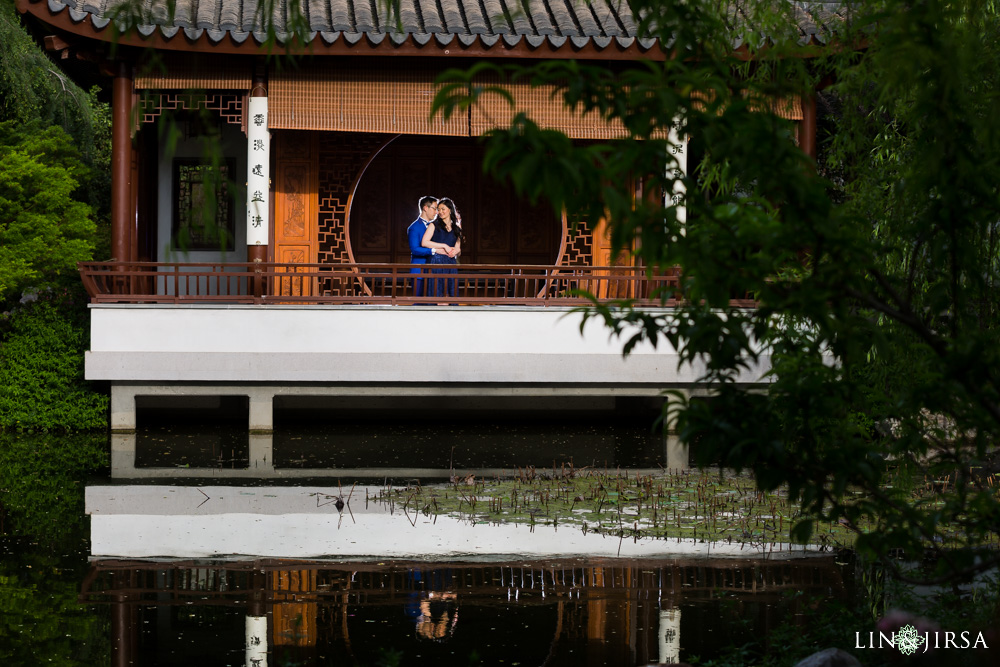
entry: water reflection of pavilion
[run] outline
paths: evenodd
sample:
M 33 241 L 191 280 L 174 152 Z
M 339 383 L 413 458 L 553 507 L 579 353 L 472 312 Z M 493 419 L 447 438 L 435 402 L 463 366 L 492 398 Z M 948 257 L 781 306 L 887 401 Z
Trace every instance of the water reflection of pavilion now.
M 709 621 L 717 630 L 719 614 L 750 622 L 749 632 L 762 636 L 786 614 L 795 613 L 804 600 L 788 595 L 794 591 L 827 598 L 846 595 L 841 569 L 830 556 L 805 559 L 763 561 L 754 559 L 582 560 L 489 563 L 347 562 L 265 560 L 156 562 L 127 560 L 96 560 L 83 584 L 81 602 L 112 605 L 114 665 L 149 664 L 142 656 L 188 651 L 179 636 L 191 637 L 210 628 L 215 640 L 207 650 L 233 654 L 246 651 L 246 664 L 266 665 L 268 655 L 304 661 L 337 655 L 367 665 L 384 649 L 393 648 L 409 658 L 443 656 L 461 660 L 475 652 L 492 662 L 508 656 L 528 664 L 647 664 L 712 653 L 723 640 L 712 636 Z M 262 643 L 247 643 L 256 635 Z

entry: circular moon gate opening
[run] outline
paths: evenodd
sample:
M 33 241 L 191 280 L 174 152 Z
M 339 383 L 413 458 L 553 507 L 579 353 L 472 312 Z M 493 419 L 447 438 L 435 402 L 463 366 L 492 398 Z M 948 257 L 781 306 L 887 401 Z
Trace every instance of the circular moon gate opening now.
M 564 225 L 547 204 L 533 205 L 516 197 L 512 189 L 497 182 L 481 171 L 483 149 L 473 139 L 429 136 L 402 136 L 390 143 L 369 164 L 355 190 L 349 214 L 349 236 L 355 263 L 409 263 L 410 255 L 405 230 L 418 217 L 417 202 L 423 196 L 450 197 L 458 207 L 467 239 L 462 248 L 462 262 L 468 264 L 501 264 L 550 265 L 555 264 Z

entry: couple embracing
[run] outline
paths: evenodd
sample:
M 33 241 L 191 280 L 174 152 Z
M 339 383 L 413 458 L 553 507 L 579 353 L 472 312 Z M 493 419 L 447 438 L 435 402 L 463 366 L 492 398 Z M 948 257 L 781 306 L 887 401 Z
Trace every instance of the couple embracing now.
M 461 227 L 461 217 L 453 201 L 448 198 L 439 199 L 426 195 L 418 201 L 419 217 L 408 227 L 407 232 L 412 264 L 432 264 L 431 274 L 457 274 L 457 258 L 461 252 L 461 243 L 464 238 Z M 414 278 L 414 296 L 440 296 L 455 297 L 456 287 L 456 279 L 432 278 L 424 280 L 422 267 L 413 267 L 410 272 L 420 275 Z

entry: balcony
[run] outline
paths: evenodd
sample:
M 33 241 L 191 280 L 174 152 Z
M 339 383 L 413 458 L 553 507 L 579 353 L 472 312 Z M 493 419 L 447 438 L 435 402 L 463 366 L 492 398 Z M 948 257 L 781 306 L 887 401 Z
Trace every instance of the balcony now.
M 86 353 L 85 378 L 112 383 L 112 428 L 126 431 L 135 427 L 135 398 L 142 396 L 248 396 L 251 429 L 271 430 L 274 397 L 291 400 L 346 397 L 439 396 L 502 397 L 591 397 L 658 396 L 664 388 L 702 391 L 703 362 L 681 365 L 679 353 L 665 340 L 637 344 L 626 358 L 622 354 L 623 342 L 595 318 L 582 324 L 578 308 L 591 302 L 587 293 L 600 300 L 621 299 L 667 315 L 678 305 L 678 274 L 648 275 L 640 268 L 465 265 L 446 277 L 457 283 L 454 298 L 413 296 L 409 264 L 354 265 L 142 263 L 81 263 L 81 275 L 91 298 L 91 349 Z M 764 356 L 748 366 L 737 381 L 751 386 L 762 382 L 770 364 Z M 733 300 L 734 307 L 753 307 L 751 299 Z
M 457 273 L 446 276 L 456 287 L 455 298 L 413 296 L 412 278 L 441 279 L 428 265 L 386 264 L 174 263 L 142 262 L 92 262 L 80 264 L 81 277 L 93 303 L 204 304 L 415 305 L 454 301 L 456 306 L 518 305 L 529 306 L 579 306 L 590 302 L 587 293 L 601 300 L 627 299 L 640 306 L 676 307 L 680 271 L 672 270 L 653 275 L 640 266 L 570 267 L 510 265 L 458 265 Z M 734 307 L 753 307 L 751 298 L 733 299 Z

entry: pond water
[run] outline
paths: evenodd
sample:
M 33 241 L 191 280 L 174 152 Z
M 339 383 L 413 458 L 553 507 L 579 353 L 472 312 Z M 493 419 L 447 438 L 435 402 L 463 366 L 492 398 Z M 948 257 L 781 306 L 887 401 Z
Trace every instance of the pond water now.
M 0 552 L 0 665 L 132 665 L 642 665 L 718 657 L 730 647 L 767 637 L 781 624 L 805 624 L 805 612 L 826 600 L 851 600 L 855 586 L 854 563 L 844 555 L 705 544 L 693 541 L 614 538 L 568 526 L 498 524 L 418 511 L 372 500 L 388 485 L 405 481 L 440 482 L 453 473 L 566 464 L 657 470 L 664 462 L 662 449 L 640 431 L 591 426 L 564 432 L 527 424 L 509 428 L 512 438 L 490 437 L 490 430 L 469 423 L 436 434 L 399 425 L 378 432 L 360 422 L 331 436 L 318 426 L 273 436 L 263 447 L 244 434 L 159 423 L 111 444 L 119 470 L 131 470 L 131 478 L 112 479 L 107 437 L 3 436 L 0 458 L 2 518 Z M 402 454 L 404 442 L 424 442 Z

